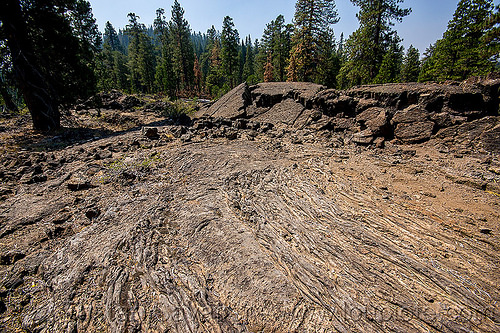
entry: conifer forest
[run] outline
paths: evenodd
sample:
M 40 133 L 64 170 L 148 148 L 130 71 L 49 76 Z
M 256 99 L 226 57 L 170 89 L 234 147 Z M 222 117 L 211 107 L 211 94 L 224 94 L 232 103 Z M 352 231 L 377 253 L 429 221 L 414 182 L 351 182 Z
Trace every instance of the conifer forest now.
M 27 106 L 32 114 L 35 128 L 43 130 L 59 128 L 59 107 L 87 98 L 97 92 L 117 89 L 127 93 L 161 93 L 171 98 L 190 97 L 218 98 L 240 83 L 255 84 L 261 82 L 284 81 L 301 81 L 318 83 L 331 88 L 345 89 L 357 85 L 376 83 L 460 80 L 498 70 L 500 43 L 500 9 L 490 0 L 460 0 L 455 12 L 441 38 L 424 50 L 419 50 L 411 46 L 405 51 L 393 24 L 403 21 L 412 11 L 400 0 L 350 0 L 359 10 L 357 17 L 360 27 L 349 36 L 335 34 L 335 25 L 341 17 L 334 0 L 300 0 L 296 2 L 293 23 L 287 23 L 281 14 L 266 25 L 261 38 L 253 40 L 251 36 L 240 36 L 235 22 L 228 15 L 224 18 L 221 32 L 213 26 L 205 32 L 193 32 L 184 16 L 182 5 L 176 0 L 171 8 L 157 9 L 155 22 L 143 22 L 135 13 L 129 13 L 126 27 L 117 30 L 109 20 L 102 35 L 99 31 L 89 2 L 85 0 L 31 1 L 3 0 L 0 5 L 0 51 L 1 55 L 0 72 L 1 101 L 5 109 L 12 110 Z

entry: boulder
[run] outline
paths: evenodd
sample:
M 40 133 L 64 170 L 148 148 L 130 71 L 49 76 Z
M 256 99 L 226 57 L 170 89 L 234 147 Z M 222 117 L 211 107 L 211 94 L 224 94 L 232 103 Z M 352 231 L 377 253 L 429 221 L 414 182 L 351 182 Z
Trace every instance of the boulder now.
M 85 177 L 79 176 L 81 177 L 75 176 L 73 176 L 68 180 L 66 184 L 67 188 L 71 191 L 75 191 L 86 190 L 92 188 L 93 186 L 90 181 L 90 180 Z
M 315 115 L 312 114 L 319 111 L 309 110 L 311 109 L 305 109 L 295 120 L 293 126 L 293 127 L 297 129 L 301 129 L 310 124 L 311 120 L 316 117 L 316 113 Z
M 246 107 L 252 103 L 250 92 L 247 83 L 243 83 L 238 86 L 222 97 L 217 101 L 206 111 L 206 115 L 213 117 L 219 117 L 231 119 L 236 119 L 245 116 L 246 112 Z
M 327 87 L 309 82 L 268 82 L 266 83 L 260 83 L 257 85 L 251 87 L 251 94 L 256 106 L 260 108 L 271 107 L 287 99 L 292 99 L 308 108 L 312 108 L 313 102 L 316 94 Z
M 332 120 L 333 130 L 336 131 L 343 131 L 353 129 L 356 125 L 354 118 L 333 118 Z
M 436 113 L 431 115 L 430 118 L 436 125 L 439 128 L 445 128 L 453 125 L 453 120 L 449 113 L 445 112 L 440 112 L 442 113 Z
M 355 110 L 356 115 L 357 114 L 359 114 L 364 111 L 370 108 L 380 106 L 378 101 L 373 99 L 361 99 L 357 102 Z
M 330 116 L 334 116 L 341 113 L 345 115 L 353 115 L 356 107 L 356 100 L 350 96 L 340 94 L 340 92 L 336 90 L 332 89 L 328 89 L 317 93 L 314 99 L 314 106 L 317 108 L 322 110 L 326 115 Z
M 407 108 L 401 111 L 397 111 L 394 115 L 392 119 L 392 123 L 395 124 L 404 123 L 423 122 L 428 120 L 429 116 L 428 112 L 424 109 L 418 105 L 412 105 Z
M 388 115 L 385 109 L 378 107 L 373 107 L 364 111 L 356 117 L 357 122 L 369 129 L 370 129 L 373 134 L 378 136 L 381 135 L 386 135 L 388 131 L 389 120 L 388 119 Z
M 145 103 L 136 97 L 131 95 L 125 95 L 127 96 L 122 96 L 116 101 L 121 105 L 121 109 L 126 110 L 127 110 L 131 109 L 135 107 L 144 105 Z
M 254 118 L 256 121 L 273 123 L 275 124 L 280 123 L 288 125 L 293 125 L 297 119 L 305 109 L 302 104 L 298 103 L 291 99 L 285 99 L 284 101 L 275 105 L 268 111 Z
M 159 138 L 159 135 L 158 128 L 154 127 L 143 127 L 142 130 L 142 134 L 146 137 L 150 139 L 155 139 Z
M 395 137 L 405 143 L 417 143 L 429 140 L 432 135 L 434 127 L 434 123 L 430 121 L 420 121 L 422 122 L 404 123 L 398 123 L 394 131 Z
M 321 119 L 316 119 L 312 120 L 310 124 L 306 127 L 315 131 L 328 130 L 332 128 L 333 127 L 332 122 L 332 118 L 324 115 L 319 118 Z
M 421 107 L 429 112 L 440 112 L 443 108 L 445 100 L 445 96 L 441 93 L 436 91 L 437 92 L 425 92 L 419 95 L 418 103 Z
M 354 143 L 362 145 L 368 145 L 372 143 L 374 141 L 375 137 L 373 132 L 369 129 L 366 129 L 362 131 L 354 134 L 352 140 Z
M 480 137 L 484 149 L 490 152 L 496 153 L 500 153 L 500 123 L 493 128 L 482 133 Z

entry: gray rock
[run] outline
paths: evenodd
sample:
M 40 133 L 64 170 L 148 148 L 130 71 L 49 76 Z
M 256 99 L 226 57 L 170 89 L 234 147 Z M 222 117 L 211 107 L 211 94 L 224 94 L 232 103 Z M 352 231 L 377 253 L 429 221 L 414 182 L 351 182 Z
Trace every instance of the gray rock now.
M 190 142 L 192 139 L 192 135 L 189 133 L 185 133 L 187 134 L 184 134 L 180 136 L 180 140 L 183 142 Z
M 403 110 L 396 112 L 391 120 L 395 124 L 404 123 L 423 122 L 428 120 L 429 116 L 428 112 L 419 106 L 417 105 L 412 105 L 407 108 Z
M 378 107 L 373 107 L 364 111 L 356 117 L 356 120 L 363 125 L 370 129 L 373 135 L 383 135 L 387 134 L 388 130 L 389 121 L 388 120 L 388 115 L 385 109 Z
M 445 128 L 453 125 L 452 118 L 449 113 L 445 112 L 440 112 L 442 113 L 431 114 L 430 119 L 440 128 Z
M 484 149 L 488 151 L 496 153 L 500 153 L 500 123 L 493 128 L 482 133 L 480 137 L 481 140 L 483 144 Z
M 370 129 L 366 129 L 362 131 L 354 134 L 352 140 L 354 143 L 362 145 L 367 145 L 371 144 L 374 140 L 374 134 Z
M 355 127 L 356 123 L 354 118 L 332 118 L 332 123 L 334 131 L 343 131 L 351 129 Z
M 83 177 L 71 177 L 67 182 L 67 188 L 72 191 L 77 191 L 89 189 L 93 187 L 88 179 L 87 179 Z
M 333 89 L 329 89 L 322 91 L 318 92 L 314 100 L 315 107 L 321 109 L 325 114 L 330 116 L 334 116 L 341 113 L 346 114 L 353 115 L 356 107 L 356 101 L 353 97 L 341 94 L 341 92 Z
M 222 97 L 218 100 L 207 110 L 206 114 L 212 117 L 219 117 L 231 119 L 236 119 L 242 117 L 246 114 L 246 107 L 252 103 L 250 92 L 247 84 L 243 83 L 238 86 Z
M 255 120 L 262 122 L 274 123 L 275 124 L 280 123 L 292 126 L 295 122 L 295 121 L 305 109 L 302 104 L 298 103 L 291 99 L 287 99 L 282 102 L 275 105 L 268 111 L 256 117 Z
M 231 130 L 229 130 L 225 133 L 225 137 L 230 140 L 234 140 L 238 138 L 238 131 L 230 129 Z
M 315 97 L 320 91 L 326 88 L 325 86 L 307 82 L 269 82 L 267 83 L 260 83 L 257 85 L 251 87 L 252 98 L 255 102 L 255 105 L 260 108 L 271 107 L 287 99 L 293 99 L 307 108 L 312 108 Z
M 434 123 L 430 121 L 423 121 L 425 122 L 403 123 L 398 123 L 394 132 L 395 137 L 399 139 L 405 143 L 416 143 L 425 141 L 430 139 L 432 135 L 434 127 Z
M 370 108 L 374 107 L 378 107 L 380 103 L 376 100 L 372 99 L 363 99 L 365 98 L 361 99 L 357 103 L 355 111 L 357 115 L 364 111 Z
M 121 109 L 127 110 L 135 107 L 144 105 L 144 102 L 140 100 L 136 97 L 131 95 L 128 95 L 118 98 L 117 102 L 121 105 Z

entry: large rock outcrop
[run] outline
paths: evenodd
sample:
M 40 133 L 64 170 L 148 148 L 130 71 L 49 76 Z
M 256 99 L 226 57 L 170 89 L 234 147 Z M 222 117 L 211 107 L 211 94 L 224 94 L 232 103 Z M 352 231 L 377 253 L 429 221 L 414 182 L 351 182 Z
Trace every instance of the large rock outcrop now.
M 455 82 L 439 83 L 405 83 L 361 86 L 342 91 L 331 89 L 313 83 L 279 82 L 263 83 L 249 87 L 245 84 L 238 86 L 207 109 L 198 112 L 197 118 L 204 117 L 236 119 L 249 119 L 297 129 L 342 131 L 351 136 L 353 142 L 365 145 L 386 140 L 396 139 L 400 142 L 409 144 L 427 141 L 443 129 L 456 127 L 489 116 L 498 116 L 500 78 L 490 74 L 491 77 L 471 79 L 462 83 Z M 478 138 L 485 138 L 489 143 L 483 147 L 495 150 L 496 132 L 488 129 L 489 133 L 480 134 Z

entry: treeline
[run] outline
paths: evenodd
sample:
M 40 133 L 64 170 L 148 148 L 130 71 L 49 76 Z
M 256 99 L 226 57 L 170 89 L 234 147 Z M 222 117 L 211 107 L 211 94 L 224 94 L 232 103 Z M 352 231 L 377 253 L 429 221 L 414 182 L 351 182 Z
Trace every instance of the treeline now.
M 174 2 L 171 13 L 171 19 L 167 22 L 164 9 L 159 9 L 153 25 L 148 28 L 143 24 L 138 24 L 135 14 L 129 14 L 130 21 L 126 29 L 117 33 L 109 21 L 106 25 L 103 49 L 99 63 L 100 73 L 99 89 L 106 90 L 116 88 L 132 92 L 165 92 L 171 96 L 186 96 L 190 95 L 218 97 L 236 85 L 245 81 L 250 84 L 273 81 L 310 81 L 331 87 L 346 88 L 355 85 L 377 83 L 441 80 L 461 80 L 473 75 L 481 75 L 493 71 L 498 64 L 499 43 L 498 38 L 499 8 L 494 6 L 492 0 L 463 0 L 459 2 L 457 9 L 442 38 L 426 50 L 422 59 L 419 50 L 411 46 L 405 51 L 401 44 L 401 39 L 393 28 L 394 22 L 400 22 L 412 11 L 401 7 L 402 0 L 350 0 L 360 8 L 358 15 L 359 28 L 345 41 L 343 34 L 336 41 L 333 28 L 340 18 L 333 0 L 297 0 L 293 24 L 287 24 L 282 14 L 266 25 L 262 39 L 253 41 L 250 36 L 241 39 L 231 17 L 224 17 L 222 31 L 217 31 L 213 26 L 205 33 L 192 34 L 188 23 L 183 17 L 184 11 L 178 2 Z
M 136 14 L 130 12 L 128 26 L 117 32 L 110 22 L 106 23 L 104 35 L 99 34 L 88 0 L 58 0 L 57 4 L 44 0 L 31 1 L 3 0 L 0 4 L 0 55 L 0 89 L 4 104 L 9 108 L 16 105 L 16 94 L 22 98 L 31 111 L 36 128 L 43 129 L 58 127 L 58 105 L 71 103 L 80 98 L 85 98 L 98 91 L 117 89 L 133 93 L 162 93 L 173 98 L 188 96 L 218 97 L 242 82 L 254 83 L 274 81 L 309 81 L 337 88 L 346 88 L 359 84 L 423 81 L 461 80 L 473 75 L 482 75 L 498 69 L 500 46 L 499 38 L 500 6 L 495 6 L 492 0 L 461 0 L 442 38 L 430 46 L 421 57 L 420 52 L 412 46 L 405 50 L 393 25 L 411 14 L 411 9 L 401 7 L 403 0 L 350 0 L 358 9 L 359 28 L 346 39 L 342 33 L 338 39 L 334 33 L 334 28 L 340 17 L 333 0 L 297 0 L 293 24 L 287 24 L 282 14 L 267 24 L 260 40 L 240 36 L 231 17 L 225 16 L 220 32 L 213 26 L 204 33 L 192 33 L 180 3 L 175 0 L 170 12 L 158 8 L 154 22 L 147 27 Z
M 232 18 L 228 16 L 223 19 L 222 31 L 217 31 L 213 25 L 206 33 L 192 33 L 188 23 L 184 18 L 184 10 L 176 0 L 171 11 L 171 19 L 167 21 L 164 9 L 158 9 L 153 25 L 148 27 L 138 21 L 138 17 L 133 13 L 128 14 L 129 23 L 124 30 L 117 31 L 110 22 L 106 23 L 101 52 L 97 55 L 96 68 L 99 77 L 98 90 L 120 89 L 129 92 L 142 92 L 146 93 L 163 92 L 170 96 L 203 96 L 212 98 L 220 96 L 239 83 L 246 81 L 251 84 L 264 81 L 282 81 L 287 79 L 286 67 L 291 48 L 291 37 L 294 27 L 290 24 L 286 25 L 284 17 L 280 15 L 267 25 L 261 40 L 252 41 L 250 35 L 241 40 Z

